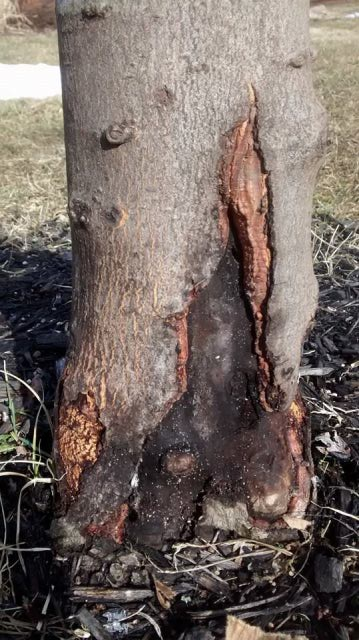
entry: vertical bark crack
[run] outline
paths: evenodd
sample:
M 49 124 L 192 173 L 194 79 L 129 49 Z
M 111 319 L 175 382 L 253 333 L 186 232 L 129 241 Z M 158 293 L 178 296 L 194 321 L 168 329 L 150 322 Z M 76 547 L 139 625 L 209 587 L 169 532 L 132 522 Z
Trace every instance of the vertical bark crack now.
M 253 88 L 250 85 L 250 101 L 248 117 L 245 121 L 238 123 L 227 136 L 227 148 L 221 178 L 221 190 L 236 242 L 241 252 L 245 293 L 249 301 L 254 321 L 254 349 L 258 360 L 259 394 L 260 403 L 266 411 L 274 410 L 268 401 L 267 389 L 271 379 L 271 366 L 265 348 L 265 322 L 267 305 L 270 289 L 270 279 L 272 258 L 269 237 L 268 219 L 269 205 L 269 196 L 268 175 L 265 171 L 257 137 L 257 106 Z
M 166 319 L 166 323 L 174 329 L 177 337 L 177 345 L 176 349 L 177 353 L 176 373 L 177 387 L 178 391 L 175 397 L 171 401 L 171 406 L 180 398 L 187 388 L 187 364 L 189 352 L 187 323 L 188 307 L 185 310 L 177 314 L 170 316 Z

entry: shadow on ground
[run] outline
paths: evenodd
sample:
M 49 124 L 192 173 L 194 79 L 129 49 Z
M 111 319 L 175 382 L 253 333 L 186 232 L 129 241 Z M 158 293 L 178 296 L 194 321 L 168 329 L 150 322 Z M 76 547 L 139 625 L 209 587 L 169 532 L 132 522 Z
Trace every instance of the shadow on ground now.
M 6 368 L 10 377 L 6 382 L 4 372 L 0 376 L 0 469 L 1 473 L 0 488 L 3 516 L 0 520 L 0 535 L 8 546 L 19 544 L 28 548 L 43 548 L 49 546 L 48 531 L 52 513 L 52 489 L 50 484 L 38 482 L 21 493 L 26 478 L 16 475 L 20 472 L 28 475 L 29 480 L 36 476 L 36 469 L 24 462 L 34 457 L 45 465 L 51 462 L 52 437 L 48 422 L 43 412 L 38 414 L 39 404 L 24 384 L 11 377 L 12 373 L 30 385 L 43 400 L 52 414 L 58 374 L 65 355 L 67 345 L 71 298 L 71 249 L 56 252 L 44 249 L 20 250 L 5 246 L 0 248 L 0 347 L 1 369 Z M 20 567 L 20 560 L 16 552 L 5 551 L 1 562 L 3 600 L 12 599 L 19 603 L 37 593 L 44 593 L 48 590 L 51 554 L 47 552 L 23 553 L 23 560 L 27 570 L 25 576 Z M 15 421 L 9 408 L 9 395 L 14 403 Z M 46 467 L 40 467 L 40 475 L 48 475 Z M 15 533 L 19 527 L 18 508 L 20 516 L 20 533 Z M 36 446 L 32 443 L 36 427 Z M 21 509 L 18 501 L 21 494 Z

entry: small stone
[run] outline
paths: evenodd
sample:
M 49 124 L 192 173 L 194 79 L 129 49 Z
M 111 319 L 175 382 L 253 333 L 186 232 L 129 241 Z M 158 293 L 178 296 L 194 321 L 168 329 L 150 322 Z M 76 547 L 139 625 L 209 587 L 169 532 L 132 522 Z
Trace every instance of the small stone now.
M 81 568 L 80 566 L 81 571 L 94 572 L 98 571 L 101 569 L 102 563 L 101 559 L 98 557 L 94 557 L 90 555 L 84 555 L 81 559 Z
M 133 567 L 141 567 L 141 562 L 137 554 L 135 553 L 130 553 L 126 554 L 118 554 L 117 557 L 117 562 L 121 564 L 122 566 L 126 568 Z
M 90 578 L 90 585 L 96 585 L 94 586 L 104 585 L 105 582 L 103 573 L 101 572 L 95 572 Z
M 110 565 L 109 570 L 109 579 L 115 586 L 119 586 L 123 585 L 127 582 L 128 578 L 128 571 L 120 562 L 115 562 Z
M 77 527 L 68 523 L 64 517 L 54 520 L 50 529 L 50 534 L 53 540 L 56 544 L 56 547 L 61 555 L 65 555 L 69 552 L 79 551 L 84 547 L 86 540 L 80 533 Z
M 88 554 L 95 557 L 99 557 L 105 559 L 110 562 L 113 557 L 114 551 L 114 543 L 109 539 L 101 538 L 101 543 L 90 548 Z
M 149 587 L 151 583 L 150 578 L 148 572 L 144 569 L 140 570 L 137 570 L 132 572 L 131 577 L 131 583 L 133 586 L 144 587 Z
M 314 563 L 314 572 L 316 585 L 319 592 L 324 593 L 336 593 L 342 590 L 343 574 L 343 564 L 340 559 L 326 556 L 322 554 L 317 554 Z

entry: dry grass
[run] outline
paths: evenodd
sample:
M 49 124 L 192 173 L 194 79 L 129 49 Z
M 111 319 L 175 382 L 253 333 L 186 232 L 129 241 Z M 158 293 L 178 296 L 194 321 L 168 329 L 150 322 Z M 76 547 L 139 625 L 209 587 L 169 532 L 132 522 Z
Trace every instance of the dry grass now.
M 319 214 L 328 214 L 341 218 L 359 219 L 359 113 L 358 109 L 359 95 L 359 20 L 339 20 L 313 22 L 312 33 L 313 43 L 319 54 L 314 69 L 314 75 L 317 91 L 327 109 L 329 117 L 329 147 L 323 168 L 320 174 L 315 197 L 315 211 Z M 359 2 L 349 7 L 359 10 Z M 345 4 L 345 14 L 350 8 Z
M 59 64 L 58 56 L 57 35 L 55 31 L 49 31 L 45 33 L 35 33 L 31 31 L 19 34 L 15 32 L 0 36 L 0 62 L 9 64 L 28 63 L 36 64 L 36 63 Z
M 32 28 L 32 24 L 24 14 L 20 10 L 18 0 L 0 0 L 0 33 L 4 34 L 14 33 L 18 35 L 28 31 Z
M 0 213 L 3 238 L 17 245 L 25 247 L 33 242 L 45 244 L 53 237 L 58 237 L 67 223 L 65 212 L 65 177 L 62 114 L 60 99 L 50 99 L 45 101 L 8 101 L 0 103 L 0 116 L 2 124 L 0 131 L 0 172 L 3 178 L 0 188 Z
M 65 173 L 62 111 L 60 98 L 39 101 L 31 100 L 5 101 L 0 102 L 0 172 L 3 177 L 0 188 L 0 198 L 1 240 L 7 240 L 16 245 L 26 247 L 32 243 L 49 245 L 53 238 L 58 238 L 67 226 Z M 6 63 L 43 62 L 50 64 L 58 64 L 57 39 L 56 33 L 38 34 L 27 32 L 19 35 L 11 34 L 0 37 L 0 62 Z

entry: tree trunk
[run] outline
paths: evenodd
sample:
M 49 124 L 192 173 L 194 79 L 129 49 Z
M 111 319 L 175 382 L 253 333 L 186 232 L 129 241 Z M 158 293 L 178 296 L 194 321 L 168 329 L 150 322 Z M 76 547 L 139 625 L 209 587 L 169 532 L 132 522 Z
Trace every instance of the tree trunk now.
M 55 455 L 64 477 L 61 484 L 62 512 L 53 529 L 59 547 L 74 549 L 90 536 L 108 537 L 120 544 L 125 536 L 152 545 L 213 527 L 245 534 L 266 535 L 287 531 L 286 514 L 293 520 L 304 513 L 310 497 L 311 474 L 308 427 L 297 384 L 302 343 L 316 308 L 317 290 L 311 259 L 310 218 L 312 191 L 324 142 L 324 114 L 313 93 L 308 28 L 309 0 L 255 0 L 183 0 L 177 3 L 163 0 L 58 0 L 57 7 L 63 86 L 69 198 L 73 245 L 73 297 L 71 345 L 60 389 Z

